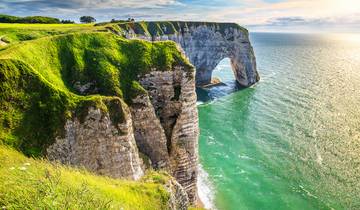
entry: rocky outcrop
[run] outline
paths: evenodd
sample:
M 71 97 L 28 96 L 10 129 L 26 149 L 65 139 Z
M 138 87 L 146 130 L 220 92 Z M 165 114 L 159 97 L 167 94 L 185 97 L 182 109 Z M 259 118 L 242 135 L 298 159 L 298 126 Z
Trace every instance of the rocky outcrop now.
M 189 22 L 147 22 L 145 27 L 145 24 L 136 23 L 128 25 L 120 25 L 125 31 L 124 35 L 128 38 L 138 38 L 153 41 L 159 41 L 170 40 L 179 44 L 191 62 L 196 68 L 196 85 L 199 86 L 209 84 L 211 81 L 212 72 L 222 59 L 226 58 L 230 58 L 235 78 L 240 85 L 247 87 L 252 85 L 259 81 L 259 76 L 256 67 L 256 61 L 252 47 L 249 38 L 248 31 L 236 24 L 230 23 L 211 23 Z
M 170 194 L 170 198 L 168 203 L 169 209 L 176 210 L 187 210 L 189 205 L 189 200 L 187 194 L 183 188 L 176 180 L 170 179 L 166 185 L 165 186 L 167 190 Z
M 64 164 L 68 164 L 76 166 L 81 166 L 100 175 L 105 175 L 117 178 L 128 178 L 136 180 L 142 177 L 144 173 L 143 169 L 141 168 L 142 164 L 135 141 L 133 130 L 131 115 L 124 102 L 120 107 L 124 109 L 117 112 L 122 112 L 124 116 L 124 120 L 116 125 L 111 121 L 109 113 L 93 107 L 89 107 L 85 119 L 82 120 L 78 118 L 72 120 L 68 120 L 65 126 L 65 138 L 57 138 L 55 143 L 47 149 L 48 159 L 59 161 Z
M 188 194 L 190 202 L 195 202 L 196 198 L 197 165 L 198 157 L 198 118 L 196 104 L 195 84 L 193 72 L 187 72 L 181 67 L 175 67 L 174 71 L 154 71 L 140 79 L 140 82 L 147 91 L 151 101 L 151 107 L 147 97 L 137 98 L 131 109 L 133 114 L 134 124 L 139 126 L 135 126 L 135 137 L 139 147 L 140 151 L 149 156 L 155 168 L 164 169 L 171 173 L 184 188 Z M 147 117 L 137 117 L 144 114 Z
M 170 166 L 170 161 L 168 153 L 167 142 L 164 129 L 161 125 L 160 121 L 156 114 L 153 106 L 148 95 L 141 95 L 134 99 L 133 98 L 133 103 L 130 108 L 133 117 L 134 133 L 135 137 L 139 150 L 149 158 L 151 162 L 151 166 L 156 169 L 161 169 L 168 170 Z
M 67 164 L 84 167 L 99 174 L 115 177 L 125 177 L 138 180 L 145 171 L 140 158 L 140 153 L 150 160 L 152 168 L 166 171 L 174 177 L 181 186 L 182 192 L 178 190 L 172 191 L 183 199 L 185 193 L 187 200 L 171 204 L 178 209 L 185 209 L 184 204 L 196 202 L 196 192 L 198 153 L 198 118 L 196 105 L 195 82 L 194 72 L 186 70 L 184 66 L 176 66 L 168 71 L 160 71 L 153 69 L 150 73 L 139 77 L 139 82 L 147 92 L 132 99 L 132 103 L 128 105 L 122 102 L 120 107 L 116 110 L 105 112 L 97 108 L 90 106 L 85 114 L 85 118 L 76 117 L 72 120 L 68 120 L 65 127 L 65 138 L 56 138 L 56 142 L 47 149 L 48 158 Z M 120 112 L 124 119 L 116 124 L 111 119 L 114 112 Z

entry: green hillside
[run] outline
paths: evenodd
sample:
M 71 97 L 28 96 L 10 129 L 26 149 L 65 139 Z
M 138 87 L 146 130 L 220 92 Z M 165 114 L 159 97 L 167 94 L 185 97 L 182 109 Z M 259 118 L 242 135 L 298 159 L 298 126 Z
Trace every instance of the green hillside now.
M 80 209 L 86 210 L 91 209 L 103 209 L 150 210 L 167 209 L 167 204 L 170 194 L 165 190 L 164 185 L 170 177 L 165 174 L 150 172 L 138 182 L 133 181 L 117 180 L 105 177 L 96 176 L 83 170 L 67 167 L 54 163 L 50 163 L 45 160 L 36 160 L 28 158 L 16 151 L 7 147 L 0 145 L 0 208 L 5 209 Z
M 105 110 L 113 108 L 115 103 L 122 111 L 123 100 L 130 105 L 132 98 L 139 94 L 148 94 L 137 81 L 138 76 L 148 73 L 154 68 L 161 70 L 171 70 L 174 65 L 185 65 L 190 72 L 193 68 L 177 49 L 174 42 L 161 42 L 153 43 L 137 40 L 127 40 L 110 33 L 79 33 L 47 37 L 12 45 L 0 52 L 0 139 L 7 144 L 19 149 L 28 155 L 38 156 L 43 154 L 46 147 L 53 143 L 55 137 L 64 135 L 63 130 L 66 119 L 82 116 L 82 112 L 92 104 Z M 76 85 L 82 85 L 92 83 L 89 90 L 85 93 L 81 93 L 76 89 Z M 117 120 L 123 120 L 118 117 L 110 116 Z

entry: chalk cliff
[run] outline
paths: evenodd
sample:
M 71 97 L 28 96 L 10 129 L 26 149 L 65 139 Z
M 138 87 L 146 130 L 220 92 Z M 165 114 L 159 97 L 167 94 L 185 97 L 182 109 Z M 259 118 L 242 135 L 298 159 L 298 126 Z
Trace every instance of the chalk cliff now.
M 172 71 L 168 71 L 162 72 L 158 71 L 154 71 L 140 79 L 140 83 L 148 92 L 148 96 L 140 96 L 136 98 L 131 106 L 135 127 L 135 138 L 139 146 L 139 150 L 150 158 L 155 169 L 163 169 L 169 171 L 184 188 L 188 194 L 190 202 L 196 202 L 196 196 L 197 165 L 198 161 L 198 118 L 196 105 L 195 82 L 193 73 L 184 71 L 183 67 L 177 67 Z
M 123 24 L 118 24 L 122 31 L 123 35 L 128 38 L 138 38 L 150 41 L 157 41 L 170 40 L 179 44 L 191 62 L 196 68 L 196 85 L 199 86 L 209 84 L 211 81 L 212 72 L 222 59 L 226 58 L 230 58 L 234 75 L 239 84 L 246 87 L 253 85 L 259 80 L 259 75 L 256 68 L 256 59 L 254 55 L 253 49 L 249 40 L 249 35 L 246 29 L 234 23 L 189 22 L 181 22 L 150 22 Z

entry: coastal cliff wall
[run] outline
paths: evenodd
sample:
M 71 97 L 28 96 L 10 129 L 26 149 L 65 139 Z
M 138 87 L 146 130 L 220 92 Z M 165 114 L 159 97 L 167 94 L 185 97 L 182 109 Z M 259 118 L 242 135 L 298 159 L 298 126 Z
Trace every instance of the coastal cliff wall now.
M 193 72 L 185 72 L 182 67 L 177 67 L 175 70 L 162 72 L 158 71 L 154 71 L 144 76 L 140 81 L 143 87 L 148 91 L 149 96 L 135 99 L 137 103 L 132 106 L 134 120 L 139 122 L 135 124 L 144 123 L 140 126 L 135 128 L 135 135 L 136 141 L 143 145 L 148 145 L 145 147 L 139 146 L 140 151 L 149 156 L 152 161 L 154 168 L 168 170 L 184 188 L 188 194 L 190 202 L 195 202 L 197 190 L 196 188 L 198 156 L 198 118 L 196 105 L 195 82 Z M 153 114 L 145 118 L 137 117 L 140 113 L 150 113 L 153 109 L 156 117 L 153 121 Z M 153 106 L 149 106 L 149 97 L 152 105 Z
M 112 28 L 112 31 L 117 31 L 121 34 L 130 39 L 137 38 L 152 41 L 159 41 L 170 40 L 179 44 L 191 62 L 196 68 L 196 85 L 199 86 L 211 83 L 212 72 L 223 58 L 230 59 L 235 78 L 240 85 L 247 87 L 252 85 L 259 81 L 259 75 L 256 68 L 256 59 L 254 55 L 253 49 L 249 40 L 249 35 L 246 29 L 234 23 L 189 22 L 177 22 L 140 22 L 123 24 L 119 24 L 120 31 Z
M 88 107 L 87 115 L 82 123 L 77 117 L 73 120 L 67 120 L 65 127 L 65 138 L 58 137 L 55 143 L 47 148 L 47 156 L 50 160 L 59 161 L 64 164 L 78 166 L 82 166 L 101 175 L 107 175 L 116 178 L 127 178 L 137 180 L 141 178 L 144 173 L 133 133 L 133 126 L 131 116 L 127 106 L 121 105 L 117 111 L 123 113 L 124 117 L 124 121 L 114 125 L 111 121 L 109 113 L 103 111 L 98 108 L 92 107 Z

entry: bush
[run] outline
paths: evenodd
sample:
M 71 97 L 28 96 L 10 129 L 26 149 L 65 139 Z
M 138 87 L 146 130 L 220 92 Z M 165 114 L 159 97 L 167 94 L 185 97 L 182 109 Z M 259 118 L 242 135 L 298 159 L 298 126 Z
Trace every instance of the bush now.
M 80 18 L 80 22 L 83 23 L 89 23 L 96 22 L 96 19 L 94 17 L 88 16 L 83 16 L 81 17 Z

